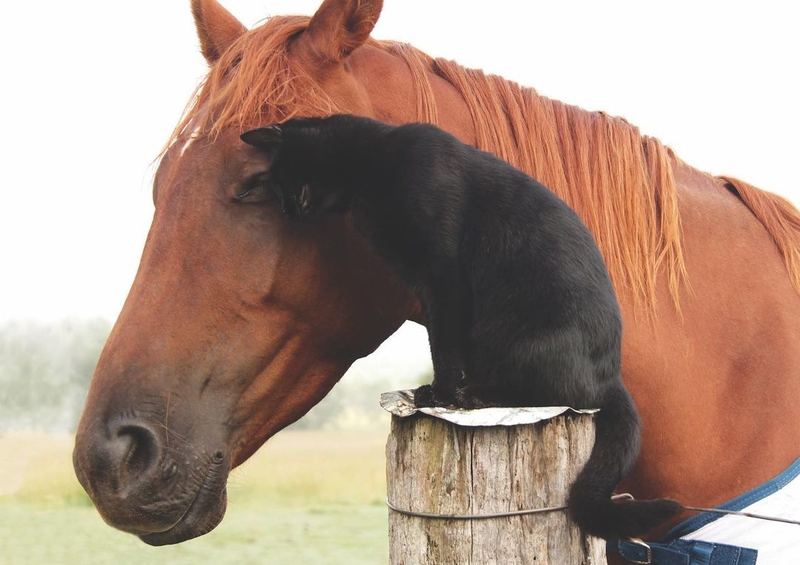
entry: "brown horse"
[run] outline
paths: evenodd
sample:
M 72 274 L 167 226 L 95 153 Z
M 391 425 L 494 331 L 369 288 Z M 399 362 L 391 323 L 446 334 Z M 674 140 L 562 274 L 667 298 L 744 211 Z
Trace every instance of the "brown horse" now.
M 425 55 L 407 44 L 375 41 L 369 37 L 383 4 L 380 0 L 326 0 L 313 17 L 275 17 L 250 32 L 214 0 L 193 0 L 192 7 L 209 73 L 166 149 L 154 182 L 155 215 L 134 284 L 98 364 L 76 440 L 74 459 L 77 475 L 106 521 L 153 544 L 173 543 L 209 532 L 224 515 L 226 475 L 274 434 L 303 415 L 329 391 L 354 360 L 371 352 L 405 320 L 421 320 L 419 305 L 354 232 L 347 218 L 330 217 L 314 228 L 287 221 L 275 207 L 246 204 L 234 198 L 245 180 L 270 168 L 268 160 L 238 139 L 242 130 L 295 116 L 350 112 L 396 123 L 424 120 L 434 122 L 469 143 L 493 152 L 542 181 L 573 206 L 596 236 L 614 280 L 624 312 L 623 373 L 643 419 L 643 446 L 638 465 L 623 487 L 639 498 L 668 497 L 696 505 L 717 505 L 779 473 L 800 454 L 800 351 L 800 214 L 783 199 L 734 179 L 716 178 L 688 166 L 656 140 L 621 119 L 565 105 L 503 79 Z

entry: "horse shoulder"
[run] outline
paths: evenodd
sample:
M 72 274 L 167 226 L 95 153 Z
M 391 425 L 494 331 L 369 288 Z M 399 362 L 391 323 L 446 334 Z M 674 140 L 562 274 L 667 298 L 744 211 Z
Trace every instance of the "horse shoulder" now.
M 655 319 L 641 314 L 629 293 L 619 293 L 626 331 L 623 346 L 623 377 L 640 410 L 643 422 L 642 456 L 627 485 L 641 496 L 664 495 L 701 505 L 714 506 L 762 483 L 786 468 L 797 456 L 796 445 L 800 445 L 800 430 L 781 429 L 781 422 L 800 419 L 800 406 L 793 400 L 800 397 L 800 353 L 800 299 L 787 276 L 785 265 L 769 233 L 748 208 L 716 178 L 678 162 L 674 169 L 688 279 L 680 286 L 680 310 L 675 307 L 663 279 L 659 285 Z M 683 453 L 685 437 L 703 436 L 703 449 L 693 452 L 694 464 L 681 466 L 679 471 L 661 472 L 664 455 Z M 782 437 L 783 445 L 773 445 L 766 439 Z M 714 483 L 713 491 L 694 487 Z M 673 412 L 665 418 L 664 407 L 670 407 Z M 666 278 L 662 268 L 659 277 Z

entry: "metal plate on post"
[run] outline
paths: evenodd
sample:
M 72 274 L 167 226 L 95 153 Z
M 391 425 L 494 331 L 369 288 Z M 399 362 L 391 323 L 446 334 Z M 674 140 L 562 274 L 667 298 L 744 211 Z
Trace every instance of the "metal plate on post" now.
M 524 424 L 532 424 L 553 418 L 567 413 L 582 414 L 592 414 L 598 412 L 598 409 L 578 409 L 562 406 L 536 407 L 516 407 L 488 408 L 465 410 L 461 409 L 438 407 L 429 407 L 417 408 L 414 402 L 414 390 L 402 390 L 383 393 L 380 399 L 381 406 L 387 411 L 396 416 L 405 417 L 418 413 L 422 413 L 463 426 L 512 426 Z

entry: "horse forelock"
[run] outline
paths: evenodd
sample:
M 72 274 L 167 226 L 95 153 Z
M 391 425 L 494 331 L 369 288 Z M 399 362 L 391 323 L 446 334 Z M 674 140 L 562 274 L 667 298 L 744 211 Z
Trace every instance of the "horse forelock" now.
M 340 110 L 331 98 L 301 69 L 291 63 L 288 52 L 292 40 L 307 28 L 310 18 L 306 16 L 275 16 L 243 35 L 223 53 L 197 88 L 181 120 L 167 144 L 174 143 L 199 128 L 203 135 L 214 137 L 229 127 L 241 128 L 286 120 L 299 115 L 327 115 Z

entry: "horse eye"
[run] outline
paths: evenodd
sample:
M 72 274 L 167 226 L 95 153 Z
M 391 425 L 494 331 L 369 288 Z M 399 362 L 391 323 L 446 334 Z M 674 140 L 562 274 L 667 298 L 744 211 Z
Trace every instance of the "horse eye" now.
M 256 202 L 265 202 L 274 199 L 275 193 L 273 189 L 273 183 L 267 174 L 261 174 L 253 177 L 244 183 L 240 191 L 235 194 L 235 199 L 239 201 Z
M 258 190 L 258 187 L 251 186 L 244 189 L 236 194 L 235 197 L 238 200 L 244 200 L 249 198 L 255 194 Z

